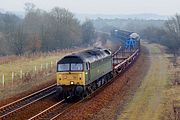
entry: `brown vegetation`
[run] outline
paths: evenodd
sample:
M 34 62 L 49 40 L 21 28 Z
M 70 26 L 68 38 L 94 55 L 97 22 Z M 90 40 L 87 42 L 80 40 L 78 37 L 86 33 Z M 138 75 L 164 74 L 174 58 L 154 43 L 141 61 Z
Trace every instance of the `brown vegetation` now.
M 1 64 L 0 67 L 1 67 L 0 74 L 0 100 L 6 99 L 10 97 L 16 96 L 18 94 L 22 93 L 26 91 L 31 91 L 32 87 L 41 85 L 46 84 L 49 82 L 51 83 L 53 82 L 55 83 L 56 82 L 56 78 L 55 74 L 56 70 L 56 64 L 57 60 L 58 60 L 66 54 L 69 54 L 75 51 L 80 51 L 83 49 L 81 48 L 78 49 L 75 49 L 65 50 L 57 52 L 53 52 L 44 54 L 39 53 L 31 56 L 20 56 L 19 58 L 16 56 L 11 56 L 15 58 L 16 59 L 5 59 L 10 62 L 7 62 L 7 64 Z M 3 86 L 2 79 L 2 75 L 3 73 L 5 77 L 4 84 Z M 12 82 L 12 80 L 12 72 L 14 72 L 14 77 Z M 4 60 L 3 56 L 2 58 L 2 62 Z M 22 69 L 22 74 L 21 72 Z
M 43 52 L 47 52 L 56 50 L 60 49 L 69 48 L 79 47 L 83 45 L 87 46 L 94 43 L 95 37 L 95 30 L 93 24 L 91 20 L 87 20 L 81 24 L 79 20 L 70 12 L 66 9 L 57 7 L 54 7 L 51 11 L 47 11 L 37 8 L 34 4 L 30 3 L 26 3 L 25 6 L 26 13 L 24 18 L 22 19 L 15 15 L 10 13 L 0 13 L 0 26 L 0 55 L 8 55 L 12 54 L 21 55 L 38 52 L 40 51 Z

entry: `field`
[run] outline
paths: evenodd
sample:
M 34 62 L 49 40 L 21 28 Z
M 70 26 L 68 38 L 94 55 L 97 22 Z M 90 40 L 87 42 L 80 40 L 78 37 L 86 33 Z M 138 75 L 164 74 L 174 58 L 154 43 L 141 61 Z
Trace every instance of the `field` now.
M 44 83 L 48 83 L 50 81 L 56 82 L 55 81 L 56 75 L 55 77 L 56 66 L 56 62 L 66 54 L 72 53 L 74 51 L 79 51 L 82 49 L 78 49 L 74 50 L 65 50 L 57 52 L 48 53 L 44 54 L 40 54 L 29 56 L 17 56 L 1 57 L 0 62 L 1 62 L 0 67 L 0 100 L 14 95 L 22 92 L 27 91 L 33 87 L 34 86 L 38 86 Z
M 162 120 L 174 120 L 176 115 L 174 112 L 175 108 L 176 107 L 180 108 L 180 58 L 178 58 L 177 66 L 175 66 L 171 63 L 168 68 L 170 77 L 170 82 L 171 82 L 169 87 L 165 92 L 165 98 L 164 107 L 164 111 L 161 117 Z

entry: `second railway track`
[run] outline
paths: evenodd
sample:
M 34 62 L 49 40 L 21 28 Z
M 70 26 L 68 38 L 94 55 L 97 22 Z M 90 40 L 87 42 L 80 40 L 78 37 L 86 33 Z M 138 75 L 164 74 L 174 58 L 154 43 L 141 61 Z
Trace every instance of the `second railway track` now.
M 30 105 L 33 103 L 34 103 L 53 94 L 55 94 L 56 90 L 55 87 L 56 89 L 56 84 L 54 84 L 48 87 L 38 91 L 34 93 L 24 97 L 20 99 L 8 104 L 4 106 L 0 107 L 0 119 L 7 119 L 5 118 L 9 117 L 17 112 Z

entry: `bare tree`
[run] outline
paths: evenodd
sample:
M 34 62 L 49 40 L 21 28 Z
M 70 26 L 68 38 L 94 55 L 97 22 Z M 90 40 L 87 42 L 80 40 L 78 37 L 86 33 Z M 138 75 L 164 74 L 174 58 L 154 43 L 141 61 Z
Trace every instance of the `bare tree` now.
M 174 15 L 176 16 L 170 18 L 170 19 L 166 21 L 165 25 L 167 29 L 167 38 L 168 38 L 170 42 L 169 41 L 166 45 L 171 51 L 174 55 L 175 60 L 173 61 L 176 62 L 176 57 L 177 59 L 178 52 L 180 48 L 180 15 L 178 14 Z
M 4 34 L 0 32 L 0 57 L 2 55 L 6 55 L 8 52 L 5 40 L 5 38 Z
M 49 12 L 36 8 L 34 4 L 30 3 L 25 3 L 25 7 L 26 13 L 24 19 L 15 19 L 15 16 L 14 16 L 10 14 L 5 15 L 4 19 L 2 22 L 0 18 L 0 20 L 1 26 L 4 28 L 0 28 L 0 32 L 2 29 L 4 33 L 3 33 L 6 37 L 5 42 L 6 40 L 6 45 L 13 54 L 21 55 L 25 52 L 29 52 L 44 51 L 44 52 L 58 49 L 67 48 L 69 48 L 75 46 L 80 46 L 82 43 L 82 33 L 83 35 L 82 28 L 83 28 L 80 23 L 74 16 L 72 13 L 65 9 L 57 7 L 54 8 Z M 90 28 L 90 30 L 94 30 L 92 24 L 87 24 L 86 29 Z M 89 43 L 85 42 L 83 42 L 87 44 Z
M 25 8 L 24 8 L 27 13 L 32 12 L 35 8 L 36 7 L 35 4 L 34 4 L 30 2 L 27 2 L 23 5 L 25 5 Z
M 95 29 L 93 25 L 92 21 L 87 19 L 82 25 L 83 42 L 86 43 L 92 43 L 95 36 Z
M 54 7 L 50 13 L 51 18 L 50 27 L 50 31 L 52 38 L 51 45 L 54 46 L 55 49 L 65 48 L 67 47 L 71 47 L 76 44 L 80 43 L 81 33 L 81 27 L 79 22 L 75 17 L 74 19 L 74 15 L 70 12 L 68 10 L 56 7 L 55 8 Z
M 10 31 L 7 35 L 7 42 L 9 43 L 7 43 L 10 49 L 14 54 L 18 55 L 22 55 L 25 51 L 26 45 L 25 36 L 23 31 L 23 27 L 21 26 L 19 26 L 15 31 L 11 32 Z
M 39 34 L 35 33 L 30 35 L 30 40 L 28 42 L 28 47 L 31 52 L 34 53 L 40 50 L 41 46 L 41 40 Z

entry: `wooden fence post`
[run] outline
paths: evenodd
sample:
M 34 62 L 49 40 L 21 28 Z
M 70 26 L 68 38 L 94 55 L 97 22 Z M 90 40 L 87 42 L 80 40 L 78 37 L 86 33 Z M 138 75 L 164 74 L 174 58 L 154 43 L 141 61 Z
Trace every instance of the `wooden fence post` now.
M 37 70 L 37 67 L 35 65 L 34 69 L 36 73 Z
M 14 72 L 12 72 L 12 84 L 13 86 L 14 78 Z
M 41 72 L 43 68 L 43 67 L 42 63 L 41 66 Z
M 51 67 L 52 69 L 53 62 L 51 60 Z
M 23 73 L 21 69 L 20 72 L 20 76 L 21 80 L 23 76 L 22 73 Z
M 4 88 L 5 82 L 5 77 L 3 73 L 2 78 L 2 82 Z
M 48 63 L 46 63 L 46 69 L 48 69 Z

